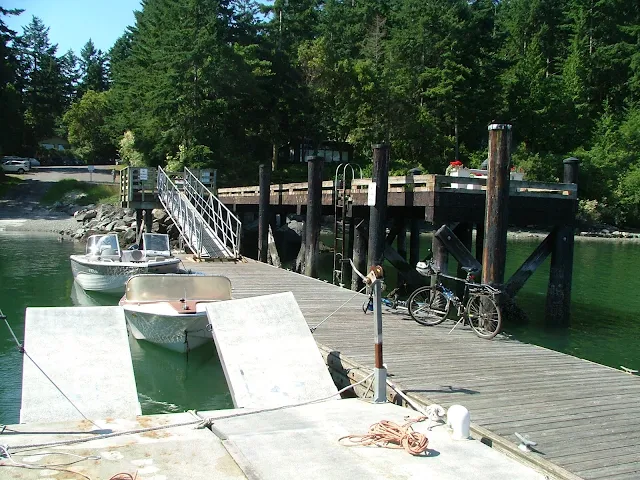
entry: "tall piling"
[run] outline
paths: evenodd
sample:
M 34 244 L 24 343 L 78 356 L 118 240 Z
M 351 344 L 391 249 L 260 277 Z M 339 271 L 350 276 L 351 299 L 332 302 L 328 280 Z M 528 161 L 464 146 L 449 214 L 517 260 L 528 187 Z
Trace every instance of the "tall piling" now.
M 306 216 L 305 271 L 305 275 L 317 278 L 318 268 L 319 237 L 322 207 L 322 177 L 323 161 L 322 157 L 316 156 L 307 156 L 308 170 L 308 196 Z
M 373 146 L 373 162 L 372 183 L 369 188 L 374 189 L 375 193 L 375 198 L 370 198 L 369 207 L 370 207 L 369 230 L 368 255 L 368 266 L 382 265 L 384 258 L 384 251 L 385 247 L 387 198 L 388 188 L 388 176 L 389 146 L 385 144 L 377 144 Z
M 258 231 L 258 260 L 266 264 L 268 260 L 268 238 L 270 214 L 269 208 L 270 200 L 270 188 L 271 166 L 262 164 L 259 167 L 259 208 Z
M 411 218 L 410 223 L 410 229 L 409 252 L 409 262 L 412 268 L 420 261 L 420 229 L 421 221 L 415 218 Z
M 499 285 L 504 282 L 507 244 L 508 212 L 509 183 L 510 179 L 511 135 L 512 125 L 503 124 L 492 124 L 488 126 L 489 136 L 489 155 L 485 215 L 485 234 L 483 256 L 483 270 L 482 279 L 483 283 L 495 284 Z
M 549 326 L 568 327 L 570 323 L 570 315 L 574 244 L 575 214 L 577 210 L 577 199 L 574 203 L 574 220 L 569 224 L 555 226 L 556 233 L 551 253 L 550 269 L 545 311 L 545 321 Z M 578 183 L 579 159 L 571 157 L 564 160 L 564 183 Z
M 367 254 L 368 232 L 366 221 L 361 218 L 354 218 L 353 221 L 354 226 L 352 258 L 355 268 L 361 273 L 366 274 L 367 264 Z M 356 273 L 352 273 L 351 290 L 358 291 L 363 287 L 363 283 L 360 277 Z

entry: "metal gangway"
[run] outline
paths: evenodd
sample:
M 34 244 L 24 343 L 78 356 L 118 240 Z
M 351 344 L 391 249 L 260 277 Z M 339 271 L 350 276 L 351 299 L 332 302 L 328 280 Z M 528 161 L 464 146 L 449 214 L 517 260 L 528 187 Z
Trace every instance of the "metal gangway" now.
M 178 229 L 185 242 L 198 258 L 240 258 L 240 241 L 241 221 L 186 167 L 182 176 L 174 181 L 168 173 L 158 166 L 157 184 L 158 188 L 158 198 Z

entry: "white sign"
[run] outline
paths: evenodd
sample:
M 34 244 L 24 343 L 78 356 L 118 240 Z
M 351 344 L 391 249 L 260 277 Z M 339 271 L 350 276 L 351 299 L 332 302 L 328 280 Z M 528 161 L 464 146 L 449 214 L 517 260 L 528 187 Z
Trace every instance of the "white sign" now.
M 95 166 L 93 165 L 88 165 L 88 167 L 87 167 L 89 172 L 93 172 L 95 170 Z
M 144 168 L 141 168 L 139 172 L 139 179 L 142 181 L 148 180 L 148 169 Z
M 375 206 L 376 202 L 376 182 L 370 182 L 369 186 L 368 187 L 368 194 L 367 205 L 370 206 Z
M 210 181 L 210 172 L 208 171 L 205 171 L 201 172 L 201 179 L 202 183 L 209 183 Z

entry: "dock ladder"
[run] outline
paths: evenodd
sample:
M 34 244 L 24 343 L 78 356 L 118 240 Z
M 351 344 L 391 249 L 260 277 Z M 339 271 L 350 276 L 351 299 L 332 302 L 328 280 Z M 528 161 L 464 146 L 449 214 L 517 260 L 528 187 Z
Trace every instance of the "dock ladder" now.
M 351 216 L 351 208 L 352 198 L 348 193 L 355 176 L 354 166 L 349 163 L 340 163 L 336 170 L 334 182 L 334 203 L 335 207 L 334 214 L 334 238 L 333 281 L 334 285 L 344 286 L 345 274 L 349 261 L 347 239 L 349 230 L 353 220 Z M 356 165 L 359 170 L 360 179 L 362 177 L 362 171 L 360 167 Z

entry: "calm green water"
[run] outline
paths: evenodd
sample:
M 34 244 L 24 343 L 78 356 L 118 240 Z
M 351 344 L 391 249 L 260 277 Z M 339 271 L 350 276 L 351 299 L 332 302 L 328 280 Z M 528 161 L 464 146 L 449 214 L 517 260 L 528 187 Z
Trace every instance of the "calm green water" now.
M 544 328 L 544 307 L 548 274 L 548 262 L 534 274 L 516 300 L 529 316 L 529 322 L 521 325 L 506 325 L 506 332 L 519 340 L 536 344 L 617 368 L 621 365 L 640 370 L 640 321 L 637 314 L 640 310 L 640 297 L 636 292 L 640 285 L 638 274 L 640 270 L 640 244 L 616 242 L 576 242 L 571 329 L 564 330 Z M 68 257 L 71 253 L 83 251 L 83 246 L 69 242 L 58 242 L 55 236 L 41 235 L 20 235 L 0 232 L 0 307 L 9 319 L 18 338 L 22 340 L 24 332 L 24 309 L 28 306 L 70 306 L 76 304 L 117 304 L 117 297 L 95 295 L 89 296 L 74 288 Z M 130 342 L 139 397 L 145 414 L 183 411 L 189 409 L 217 409 L 232 407 L 231 399 L 215 349 L 208 345 L 191 352 L 188 357 L 131 338 Z M 19 419 L 22 359 L 4 323 L 0 321 L 0 423 L 17 423 Z M 509 242 L 507 278 L 527 257 L 540 241 L 532 239 Z M 330 280 L 331 274 L 332 254 L 323 254 L 321 275 Z M 430 237 L 425 235 L 422 248 L 424 254 L 430 244 Z
M 58 242 L 56 236 L 0 232 L 0 308 L 7 317 L 17 337 L 22 341 L 24 334 L 24 310 L 29 306 L 117 305 L 119 297 L 105 295 L 87 295 L 80 289 L 75 288 L 69 262 L 69 254 L 84 252 L 84 246 L 68 241 Z M 144 414 L 181 412 L 189 409 L 208 410 L 232 407 L 232 401 L 214 345 L 206 345 L 191 352 L 188 356 L 163 349 L 147 342 L 138 342 L 131 337 L 130 344 L 138 393 Z M 17 350 L 12 337 L 4 322 L 0 320 L 0 423 L 10 424 L 19 422 L 19 416 L 23 357 Z

